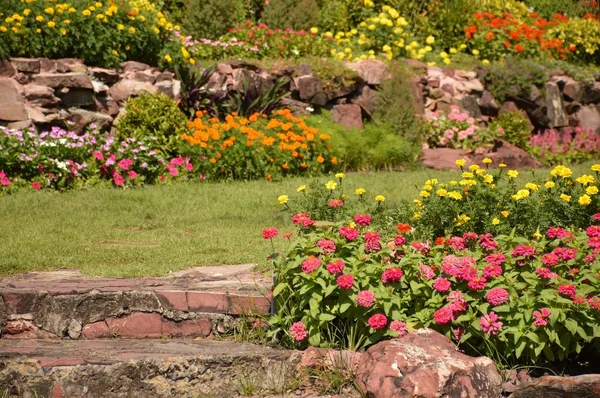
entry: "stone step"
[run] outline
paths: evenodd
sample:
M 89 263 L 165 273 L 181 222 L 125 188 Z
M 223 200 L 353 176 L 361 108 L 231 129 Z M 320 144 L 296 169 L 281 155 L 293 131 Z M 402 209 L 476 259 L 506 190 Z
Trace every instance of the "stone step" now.
M 92 278 L 84 276 L 78 271 L 62 271 L 16 275 L 0 278 L 0 339 L 41 338 L 52 338 L 89 339 L 102 337 L 123 338 L 192 337 L 207 337 L 214 334 L 227 332 L 231 327 L 235 318 L 241 315 L 268 315 L 270 310 L 268 295 L 270 281 L 264 275 L 253 273 L 250 265 L 193 268 L 161 278 Z
M 300 352 L 250 344 L 208 340 L 128 340 L 124 339 L 98 340 L 0 340 L 0 394 L 3 398 L 22 397 L 64 398 L 161 397 L 196 397 L 289 396 L 286 392 L 296 390 L 298 386 L 295 376 L 295 369 L 300 359 Z

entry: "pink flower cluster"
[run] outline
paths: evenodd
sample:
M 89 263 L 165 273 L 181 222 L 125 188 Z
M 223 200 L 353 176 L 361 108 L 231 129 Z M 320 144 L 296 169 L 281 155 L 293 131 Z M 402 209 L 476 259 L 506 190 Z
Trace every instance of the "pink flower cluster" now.
M 539 311 L 534 311 L 532 315 L 534 319 L 533 325 L 537 327 L 542 326 L 546 326 L 548 322 L 547 319 L 550 316 L 551 312 L 548 308 L 543 308 Z
M 480 324 L 481 330 L 489 335 L 497 335 L 502 328 L 503 324 L 499 319 L 498 315 L 493 312 L 489 312 L 491 313 L 485 315 L 480 318 Z
M 316 223 L 316 221 L 311 219 L 308 213 L 300 213 L 293 216 L 292 217 L 292 222 L 296 225 L 300 226 L 304 228 L 308 228 Z
M 292 338 L 296 341 L 301 342 L 305 340 L 307 338 L 308 334 L 306 327 L 302 322 L 296 322 L 290 327 L 289 331 Z

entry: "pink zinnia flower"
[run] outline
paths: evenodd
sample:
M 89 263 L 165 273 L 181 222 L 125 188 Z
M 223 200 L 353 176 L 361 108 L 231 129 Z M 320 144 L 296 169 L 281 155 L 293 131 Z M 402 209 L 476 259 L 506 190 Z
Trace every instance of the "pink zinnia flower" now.
M 113 177 L 113 182 L 118 186 L 122 186 L 124 183 L 124 179 L 121 175 L 117 175 Z
M 405 244 L 406 242 L 406 237 L 402 235 L 397 235 L 394 240 L 394 244 L 397 246 L 401 246 Z
M 367 214 L 358 214 L 354 216 L 354 221 L 355 221 L 357 225 L 363 226 L 367 226 L 371 224 L 372 220 L 370 216 Z
M 104 157 L 102 153 L 97 151 L 93 151 L 95 152 L 92 152 L 92 154 L 96 159 L 100 161 L 104 160 Z
M 487 283 L 487 280 L 483 277 L 475 277 L 468 282 L 468 287 L 473 290 L 480 290 L 484 289 Z
M 551 312 L 548 308 L 543 308 L 539 311 L 534 311 L 532 315 L 535 319 L 533 323 L 534 326 L 538 327 L 547 325 L 548 321 L 545 319 L 550 316 Z
M 360 291 L 357 295 L 356 300 L 359 306 L 366 308 L 373 306 L 376 300 L 375 294 L 372 292 L 368 290 L 363 290 L 365 291 Z
M 339 233 L 340 237 L 341 237 L 345 238 L 348 242 L 353 241 L 359 236 L 359 231 L 356 229 L 351 227 L 345 226 L 344 226 L 340 228 Z
M 490 265 L 500 265 L 506 262 L 506 257 L 501 253 L 494 253 L 485 257 L 484 260 Z
M 491 289 L 488 293 L 485 299 L 493 306 L 498 306 L 503 304 L 509 300 L 509 295 L 508 291 L 500 287 L 496 287 Z
M 122 169 L 125 170 L 132 166 L 134 162 L 128 159 L 121 159 L 123 160 L 119 161 L 117 165 Z
M 430 280 L 434 278 L 435 276 L 435 274 L 432 268 L 424 264 L 421 264 L 420 267 L 420 273 L 423 278 L 427 280 Z
M 309 257 L 303 261 L 302 266 L 302 271 L 308 274 L 312 273 L 314 271 L 321 265 L 321 260 L 315 256 L 311 256 Z
M 337 286 L 343 289 L 347 290 L 352 288 L 354 284 L 354 279 L 352 275 L 348 274 L 342 274 L 336 279 Z
M 133 170 L 130 170 L 128 173 L 129 178 L 131 179 L 135 179 L 137 177 L 137 173 Z
M 460 341 L 464 333 L 464 330 L 460 328 L 454 328 L 452 330 L 454 337 L 457 341 Z
M 300 213 L 293 216 L 292 217 L 292 222 L 296 225 L 302 226 L 302 227 L 306 228 L 314 224 L 315 224 L 316 221 L 310 219 L 310 216 L 306 213 Z
M 554 266 L 560 263 L 560 258 L 555 254 L 551 253 L 547 253 L 542 256 L 541 260 L 543 264 L 547 267 Z
M 536 274 L 542 279 L 557 279 L 559 275 L 553 272 L 549 269 L 544 267 L 542 267 L 535 270 Z
M 461 251 L 465 249 L 466 248 L 466 244 L 465 239 L 457 236 L 454 236 L 449 239 L 449 243 L 452 248 L 457 251 Z
M 588 245 L 593 248 L 600 248 L 600 237 L 592 237 L 588 239 Z
M 332 199 L 328 204 L 329 207 L 334 208 L 342 207 L 344 203 L 343 202 L 342 200 L 338 199 Z
M 480 318 L 480 323 L 481 330 L 489 335 L 496 335 L 502 329 L 503 323 L 499 321 L 500 318 L 493 312 L 489 312 L 491 313 L 485 315 Z
M 483 270 L 483 276 L 490 279 L 499 276 L 503 274 L 503 272 L 502 268 L 498 265 L 493 264 L 486 266 Z
M 595 213 L 592 218 L 593 218 L 594 221 L 600 221 L 600 213 Z
M 390 323 L 389 329 L 398 333 L 398 337 L 402 337 L 408 334 L 408 329 L 407 324 L 403 322 L 398 320 L 395 320 Z
M 478 239 L 478 235 L 474 232 L 467 232 L 463 234 L 463 239 L 464 239 L 468 241 L 469 240 L 473 241 Z
M 293 339 L 299 342 L 305 340 L 308 335 L 308 333 L 305 326 L 302 322 L 295 322 L 290 328 L 289 332 Z
M 282 238 L 286 239 L 290 239 L 294 234 L 293 232 L 287 232 L 282 235 Z
M 478 276 L 478 272 L 476 268 L 470 265 L 463 265 L 463 266 L 459 268 L 458 273 L 454 276 L 458 279 L 466 281 L 471 281 Z
M 270 227 L 262 230 L 262 235 L 263 239 L 272 239 L 279 235 L 279 230 L 275 227 Z
M 385 284 L 395 283 L 396 282 L 400 281 L 403 276 L 403 270 L 397 267 L 390 267 L 392 268 L 387 268 L 383 273 L 381 277 L 381 281 Z
M 442 325 L 445 325 L 449 323 L 453 320 L 453 312 L 451 308 L 447 306 L 441 308 L 434 312 L 433 318 L 434 318 L 435 323 Z
M 387 325 L 388 320 L 386 316 L 382 314 L 374 314 L 369 318 L 367 323 L 371 328 L 376 330 L 385 328 Z
M 586 228 L 586 233 L 590 238 L 595 237 L 600 237 L 600 226 L 594 225 L 593 225 Z
M 546 234 L 549 238 L 554 239 L 559 238 L 557 239 L 569 238 L 573 236 L 572 233 L 571 233 L 567 231 L 563 228 L 557 227 L 551 227 L 547 230 Z
M 498 247 L 498 243 L 493 239 L 493 235 L 489 233 L 487 234 L 481 235 L 479 238 L 479 242 L 481 246 L 484 250 L 490 251 L 495 249 Z
M 322 249 L 324 253 L 334 253 L 336 249 L 336 246 L 334 241 L 327 239 L 322 239 L 317 242 L 317 246 L 318 246 Z
M 337 274 L 343 272 L 345 266 L 342 260 L 337 259 L 327 264 L 326 267 L 327 271 L 331 274 Z
M 551 252 L 554 254 L 564 261 L 567 261 L 572 260 L 576 258 L 577 251 L 573 248 L 561 247 L 557 247 Z
M 41 188 L 41 186 L 39 182 L 33 182 L 32 184 L 32 188 L 35 190 L 40 190 Z
M 534 255 L 536 250 L 532 247 L 526 245 L 520 244 L 515 247 L 512 252 L 511 255 L 513 258 L 518 257 L 530 257 Z
M 451 282 L 446 279 L 442 277 L 438 277 L 435 281 L 433 285 L 433 287 L 436 291 L 441 292 L 446 292 L 450 290 L 451 286 Z
M 369 253 L 373 253 L 381 250 L 380 235 L 378 232 L 367 232 L 365 235 L 365 251 Z
M 561 294 L 572 298 L 576 296 L 576 289 L 574 285 L 570 284 L 561 284 L 557 289 L 560 295 Z

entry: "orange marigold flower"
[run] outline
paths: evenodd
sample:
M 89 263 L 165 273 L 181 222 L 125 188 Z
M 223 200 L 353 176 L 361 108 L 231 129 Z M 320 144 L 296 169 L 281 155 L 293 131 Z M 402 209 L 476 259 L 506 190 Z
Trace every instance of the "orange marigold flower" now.
M 208 160 L 210 161 L 210 162 L 214 164 L 216 163 L 216 159 L 214 158 L 212 158 Z
M 397 229 L 399 232 L 404 233 L 411 231 L 412 229 L 411 225 L 404 223 L 400 223 L 399 225 L 398 223 Z
M 325 161 L 325 158 L 321 155 L 319 155 L 317 159 L 317 162 L 321 164 Z
M 331 162 L 333 165 L 337 165 L 338 164 L 338 160 L 337 157 L 333 156 L 335 157 L 332 157 Z
M 516 51 L 520 53 L 524 51 L 526 49 L 520 44 L 518 44 L 514 46 L 515 51 Z
M 486 33 L 484 37 L 486 39 L 484 40 L 490 41 L 494 39 L 495 38 L 495 34 L 492 32 L 490 31 Z
M 302 163 L 300 166 L 301 168 L 306 169 L 307 168 L 307 164 L 306 163 Z
M 509 48 L 511 44 L 509 41 L 505 41 L 504 44 L 505 48 Z
M 282 168 L 287 171 L 288 169 L 289 171 L 289 166 L 286 164 L 284 164 L 283 163 Z

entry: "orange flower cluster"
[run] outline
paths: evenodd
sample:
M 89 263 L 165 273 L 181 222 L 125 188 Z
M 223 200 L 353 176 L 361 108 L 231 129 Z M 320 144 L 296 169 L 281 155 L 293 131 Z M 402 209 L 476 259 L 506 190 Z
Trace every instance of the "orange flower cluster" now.
M 191 135 L 185 134 L 180 137 L 194 149 L 194 155 L 198 157 L 201 163 L 205 162 L 207 175 L 228 176 L 239 179 L 265 178 L 269 180 L 274 177 L 295 174 L 319 174 L 334 169 L 338 162 L 336 157 L 331 155 L 330 136 L 319 132 L 316 128 L 307 126 L 303 119 L 293 116 L 289 109 L 276 111 L 272 116 L 254 114 L 246 118 L 234 113 L 227 115 L 224 122 L 210 117 L 204 112 L 197 112 L 197 118 L 189 124 L 194 131 Z

